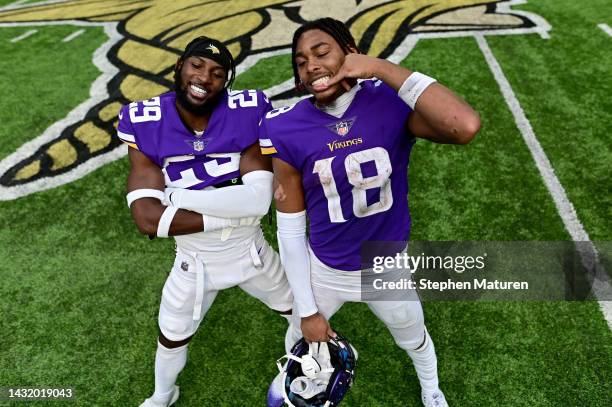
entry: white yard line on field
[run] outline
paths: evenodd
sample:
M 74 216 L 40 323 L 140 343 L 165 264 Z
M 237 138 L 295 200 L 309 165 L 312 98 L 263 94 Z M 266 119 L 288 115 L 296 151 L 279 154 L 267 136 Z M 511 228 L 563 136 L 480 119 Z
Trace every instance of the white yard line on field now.
M 610 36 L 612 36 L 612 29 L 608 24 L 602 23 L 597 25 L 599 26 L 598 27 Z
M 1 7 L 0 6 L 0 11 L 5 10 L 9 10 L 15 8 L 19 8 L 22 4 L 26 2 L 28 0 L 18 0 L 14 2 Z
M 37 30 L 36 29 L 32 29 L 18 36 L 11 39 L 10 41 L 11 43 L 15 43 L 22 40 L 27 38 L 36 33 L 37 33 Z
M 71 41 L 81 35 L 85 32 L 85 29 L 80 29 L 70 34 L 64 38 L 63 37 L 62 42 L 66 43 Z
M 4 6 L 0 7 L 0 11 L 5 11 L 25 8 L 51 4 L 58 3 L 66 1 L 67 0 L 49 0 L 37 2 L 27 3 L 28 0 L 19 0 Z
M 112 47 L 123 38 L 117 30 L 117 23 L 92 23 L 74 20 L 68 21 L 46 22 L 39 22 L 27 23 L 34 26 L 53 25 L 98 26 L 103 27 L 108 40 L 94 52 L 92 60 L 95 66 L 102 72 L 92 84 L 89 91 L 91 97 L 72 110 L 66 117 L 52 124 L 39 136 L 22 145 L 16 151 L 0 161 L 0 174 L 4 174 L 7 170 L 30 155 L 34 151 L 55 138 L 68 126 L 79 121 L 85 116 L 86 112 L 98 103 L 108 98 L 107 84 L 120 70 L 109 61 L 107 54 Z M 7 187 L 0 185 L 0 201 L 11 200 L 39 191 L 50 189 L 67 183 L 80 178 L 106 164 L 114 161 L 128 154 L 126 145 L 121 145 L 109 152 L 89 160 L 85 163 L 65 173 L 49 178 L 43 178 L 26 184 Z M 20 26 L 20 23 L 1 23 L 0 27 L 9 26 Z
M 484 36 L 480 35 L 475 35 L 476 40 L 488 64 L 513 115 L 517 125 L 553 200 L 566 229 L 575 243 L 581 257 L 582 263 L 589 272 L 589 277 L 591 281 L 594 294 L 598 301 L 600 308 L 609 327 L 612 331 L 612 291 L 608 277 L 600 264 L 598 252 L 580 221 L 573 205 L 567 196 L 566 192 L 556 175 L 550 162 L 534 133 L 533 129 L 500 66 L 493 54 Z

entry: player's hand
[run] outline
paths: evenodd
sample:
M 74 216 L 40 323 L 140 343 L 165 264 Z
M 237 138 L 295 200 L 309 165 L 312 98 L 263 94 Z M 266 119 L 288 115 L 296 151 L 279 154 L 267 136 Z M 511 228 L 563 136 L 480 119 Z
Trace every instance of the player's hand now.
M 335 337 L 336 335 L 323 315 L 316 313 L 312 315 L 301 319 L 301 330 L 305 339 L 310 342 L 327 342 L 330 337 Z
M 378 68 L 379 68 L 381 61 L 377 58 L 362 54 L 350 53 L 345 56 L 344 62 L 337 73 L 326 83 L 328 87 L 332 86 L 340 82 L 347 91 L 351 88 L 345 79 L 368 79 L 375 76 Z

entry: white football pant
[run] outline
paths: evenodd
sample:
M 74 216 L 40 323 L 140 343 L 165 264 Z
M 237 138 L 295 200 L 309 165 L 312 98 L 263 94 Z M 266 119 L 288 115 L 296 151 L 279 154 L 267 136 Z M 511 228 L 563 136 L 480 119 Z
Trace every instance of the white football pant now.
M 164 336 L 172 341 L 181 341 L 194 334 L 214 300 L 219 290 L 231 287 L 238 286 L 246 292 L 264 303 L 270 308 L 277 311 L 289 311 L 292 307 L 293 297 L 278 255 L 266 242 L 260 228 L 252 239 L 217 252 L 193 252 L 178 247 L 174 264 L 163 288 L 159 314 L 159 327 Z
M 386 325 L 398 346 L 407 352 L 414 364 L 423 391 L 435 391 L 438 387 L 437 362 L 434 345 L 425 327 L 422 306 L 416 290 L 407 291 L 406 296 L 411 300 L 401 301 L 371 301 L 362 299 L 362 289 L 361 271 L 344 271 L 333 269 L 325 265 L 310 251 L 311 265 L 311 283 L 314 296 L 319 312 L 328 320 L 338 311 L 345 302 L 364 302 L 381 321 Z M 291 327 L 295 332 L 288 333 L 287 338 L 301 338 L 299 314 L 293 313 Z

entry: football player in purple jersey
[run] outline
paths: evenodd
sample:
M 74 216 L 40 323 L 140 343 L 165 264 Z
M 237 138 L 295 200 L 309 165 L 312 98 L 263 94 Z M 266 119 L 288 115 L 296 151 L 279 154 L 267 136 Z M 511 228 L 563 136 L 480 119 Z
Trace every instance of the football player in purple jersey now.
M 304 337 L 310 341 L 324 341 L 334 334 L 327 320 L 347 301 L 365 301 L 375 315 L 385 323 L 397 343 L 412 359 L 421 385 L 423 405 L 428 406 L 448 406 L 438 383 L 437 361 L 433 343 L 426 329 L 421 304 L 415 294 L 410 301 L 374 301 L 363 298 L 361 283 L 362 266 L 361 249 L 366 241 L 408 242 L 411 223 L 407 200 L 409 154 L 417 137 L 438 143 L 465 144 L 471 141 L 480 128 L 479 116 L 468 104 L 432 78 L 384 60 L 361 54 L 349 29 L 341 22 L 328 17 L 303 24 L 293 35 L 292 58 L 296 86 L 313 95 L 295 104 L 268 112 L 261 125 L 260 144 L 263 153 L 272 155 L 276 183 L 280 186 L 275 192 L 280 255 L 295 296 L 294 327 L 300 326 Z M 306 217 L 309 225 L 309 235 L 306 239 Z
M 128 145 L 131 167 L 127 187 L 127 199 L 133 218 L 141 233 L 161 237 L 174 236 L 176 243 L 176 259 L 163 289 L 159 313 L 159 334 L 155 365 L 155 392 L 141 406 L 169 406 L 178 399 L 177 376 L 186 364 L 188 345 L 219 290 L 237 285 L 289 319 L 293 299 L 277 253 L 266 242 L 258 222 L 268 211 L 272 198 L 272 170 L 270 159 L 261 155 L 258 144 L 258 124 L 271 105 L 263 92 L 254 90 L 230 91 L 235 72 L 234 61 L 228 49 L 219 41 L 201 36 L 188 44 L 175 66 L 175 91 L 124 106 L 119 113 L 118 137 Z M 291 345 L 299 337 L 288 340 Z

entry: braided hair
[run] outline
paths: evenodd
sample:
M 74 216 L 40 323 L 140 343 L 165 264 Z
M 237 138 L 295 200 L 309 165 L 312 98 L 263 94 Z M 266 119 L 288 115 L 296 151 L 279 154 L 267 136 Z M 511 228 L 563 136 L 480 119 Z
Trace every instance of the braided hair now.
M 345 24 L 338 20 L 328 17 L 318 19 L 305 23 L 296 30 L 293 36 L 292 45 L 292 64 L 296 89 L 301 90 L 301 84 L 295 59 L 295 55 L 297 51 L 297 43 L 301 35 L 307 31 L 318 29 L 332 36 L 346 54 L 350 53 L 352 48 L 359 51 L 354 38 Z

